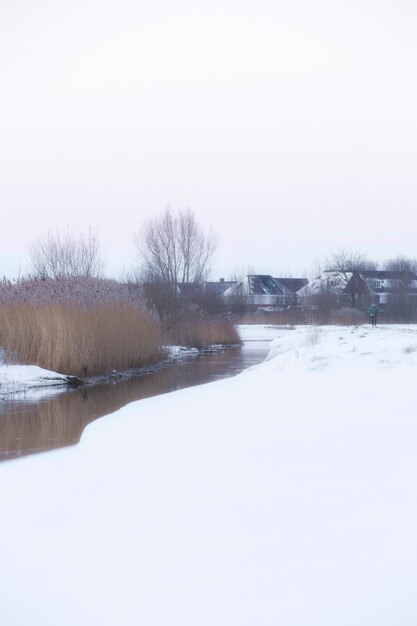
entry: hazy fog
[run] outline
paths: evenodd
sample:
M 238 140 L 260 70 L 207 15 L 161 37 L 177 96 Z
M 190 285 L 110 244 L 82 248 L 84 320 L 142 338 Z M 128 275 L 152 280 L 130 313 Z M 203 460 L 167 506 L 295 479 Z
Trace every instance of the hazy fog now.
M 0 273 L 12 276 L 27 266 L 26 248 L 30 238 L 52 227 L 98 227 L 112 274 L 132 265 L 135 255 L 132 235 L 145 219 L 171 204 L 175 207 L 192 207 L 201 223 L 216 230 L 220 239 L 214 274 L 220 276 L 250 265 L 255 271 L 276 274 L 309 272 L 317 259 L 342 246 L 357 249 L 379 260 L 402 252 L 416 257 L 417 155 L 417 37 L 417 3 L 403 0 L 305 0 L 237 1 L 87 0 L 2 0 L 0 7 L 0 206 L 3 226 L 0 254 Z

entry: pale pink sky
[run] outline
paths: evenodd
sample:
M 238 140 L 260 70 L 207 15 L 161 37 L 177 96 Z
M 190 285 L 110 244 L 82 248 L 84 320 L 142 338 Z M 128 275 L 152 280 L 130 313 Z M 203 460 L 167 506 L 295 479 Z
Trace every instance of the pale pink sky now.
M 112 0 L 3 0 L 0 7 L 0 206 L 3 227 L 0 254 L 0 274 L 11 276 L 27 268 L 27 245 L 31 238 L 53 227 L 97 228 L 109 258 L 108 269 L 115 275 L 134 261 L 133 235 L 147 218 L 170 204 L 177 207 L 191 207 L 204 227 L 212 226 L 221 238 L 213 274 L 227 276 L 238 267 L 271 274 L 311 272 L 316 262 L 342 246 L 362 251 L 379 261 L 402 252 L 417 257 L 417 37 L 417 4 L 410 0 L 293 0 L 223 1 Z

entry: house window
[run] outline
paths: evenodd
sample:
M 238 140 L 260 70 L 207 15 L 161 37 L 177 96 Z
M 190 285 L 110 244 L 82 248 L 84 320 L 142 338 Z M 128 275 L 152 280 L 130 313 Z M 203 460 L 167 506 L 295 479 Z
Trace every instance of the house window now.
M 377 289 L 382 288 L 383 286 L 383 281 L 379 280 L 375 280 L 374 282 L 373 280 L 373 287 Z

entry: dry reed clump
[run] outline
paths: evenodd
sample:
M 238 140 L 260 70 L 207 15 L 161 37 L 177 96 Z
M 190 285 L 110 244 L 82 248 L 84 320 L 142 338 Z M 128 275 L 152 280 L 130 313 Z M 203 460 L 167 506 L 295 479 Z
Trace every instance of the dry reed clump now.
M 154 364 L 163 357 L 163 339 L 159 324 L 145 312 L 130 304 L 120 302 L 116 304 L 98 304 L 84 308 L 75 305 L 63 304 L 8 304 L 0 308 L 0 344 L 9 356 L 25 364 L 35 364 L 47 369 L 77 376 L 87 376 L 114 370 L 125 370 Z
M 171 343 L 179 345 L 191 346 L 201 348 L 216 344 L 231 345 L 239 344 L 241 341 L 240 337 L 236 329 L 232 323 L 226 320 L 189 320 L 178 325 L 170 331 L 169 338 Z
M 295 325 L 306 324 L 308 321 L 306 311 L 299 309 L 291 309 L 284 311 L 259 311 L 245 314 L 237 318 L 236 319 L 237 323 L 247 325 Z
M 361 311 L 357 309 L 349 307 L 342 307 L 344 308 L 337 309 L 331 312 L 329 319 L 329 324 L 340 325 L 358 325 L 362 324 L 366 321 L 365 314 Z

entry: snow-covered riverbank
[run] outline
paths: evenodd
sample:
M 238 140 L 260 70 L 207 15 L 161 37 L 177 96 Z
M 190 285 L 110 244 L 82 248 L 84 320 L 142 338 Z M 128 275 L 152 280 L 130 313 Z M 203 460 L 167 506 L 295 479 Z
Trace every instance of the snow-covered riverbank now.
M 49 370 L 33 365 L 11 364 L 5 363 L 0 352 L 0 400 L 13 399 L 38 399 L 42 397 L 65 392 L 69 386 L 77 386 L 85 384 L 95 384 L 110 381 L 116 378 L 124 378 L 135 377 L 158 371 L 189 356 L 222 351 L 233 346 L 214 345 L 203 349 L 186 346 L 165 346 L 166 358 L 159 363 L 148 367 L 138 368 L 119 372 L 115 370 L 109 373 L 82 379 Z
M 32 365 L 7 365 L 0 362 L 0 398 L 9 397 L 13 395 L 20 394 L 28 395 L 38 393 L 42 390 L 42 394 L 46 389 L 50 390 L 67 386 L 71 378 L 67 376 Z
M 233 378 L 134 403 L 86 428 L 79 446 L 0 465 L 0 493 L 2 497 L 0 595 L 3 622 L 9 626 L 66 626 L 161 625 L 278 626 L 412 625 L 416 624 L 415 583 L 417 575 L 417 507 L 414 496 L 417 467 L 417 396 L 414 388 L 417 369 L 417 326 L 389 326 L 376 328 L 261 328 L 274 339 L 268 361 Z M 242 330 L 244 339 L 257 334 L 254 327 Z

